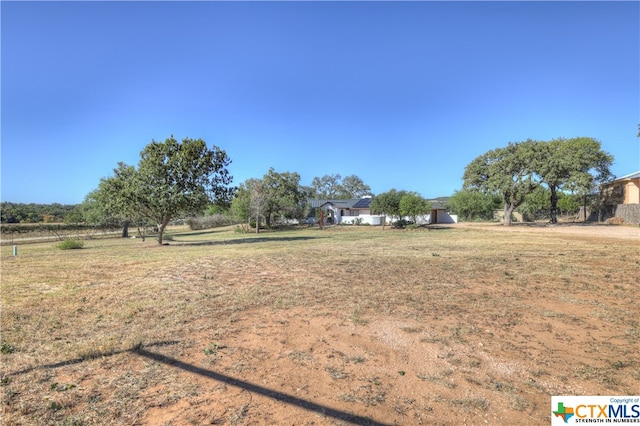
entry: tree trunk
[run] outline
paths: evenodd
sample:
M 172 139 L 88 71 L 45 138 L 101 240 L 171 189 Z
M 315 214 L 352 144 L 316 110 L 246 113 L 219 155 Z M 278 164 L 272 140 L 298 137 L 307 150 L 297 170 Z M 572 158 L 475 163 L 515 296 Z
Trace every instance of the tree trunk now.
M 506 226 L 511 226 L 511 218 L 512 214 L 515 209 L 515 205 L 513 204 L 509 204 L 505 203 L 504 210 L 504 221 L 503 225 Z
M 550 202 L 551 202 L 550 211 L 550 223 L 555 224 L 556 224 L 558 220 L 557 217 L 557 204 L 558 200 L 557 191 L 556 187 L 553 185 L 549 185 L 549 188 L 551 193 L 551 197 Z
M 157 241 L 158 239 L 158 244 L 162 245 L 163 243 L 163 234 L 167 225 L 168 225 L 168 220 L 167 222 L 166 220 L 162 223 L 157 224 L 158 228 L 158 236 Z
M 122 234 L 122 238 L 128 238 L 129 236 L 128 230 L 130 223 L 129 221 L 125 221 L 123 225 Z

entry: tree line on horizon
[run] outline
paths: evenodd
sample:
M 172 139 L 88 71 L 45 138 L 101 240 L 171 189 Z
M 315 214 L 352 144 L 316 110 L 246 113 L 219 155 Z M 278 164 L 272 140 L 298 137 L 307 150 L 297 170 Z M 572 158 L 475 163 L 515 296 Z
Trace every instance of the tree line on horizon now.
M 155 225 L 158 231 L 158 242 L 162 244 L 162 233 L 171 220 L 200 215 L 224 214 L 238 221 L 251 221 L 271 228 L 273 220 L 302 218 L 309 213 L 307 201 L 312 198 L 329 199 L 349 199 L 372 195 L 371 212 L 394 217 L 416 217 L 430 212 L 431 204 L 416 192 L 394 189 L 374 196 L 370 188 L 356 175 L 343 177 L 339 174 L 330 174 L 314 178 L 310 186 L 301 185 L 298 172 L 277 172 L 271 167 L 262 178 L 251 178 L 236 186 L 231 186 L 233 178 L 227 170 L 231 160 L 224 150 L 216 146 L 209 148 L 203 140 L 185 138 L 179 142 L 172 136 L 163 142 L 153 141 L 142 150 L 137 168 L 120 162 L 109 177 L 101 179 L 97 188 L 89 193 L 81 204 L 74 206 L 51 205 L 65 214 L 43 213 L 46 205 L 22 205 L 15 203 L 1 203 L 2 223 L 59 219 L 62 215 L 68 223 L 121 224 L 125 236 L 129 225 Z M 477 218 L 492 219 L 494 210 L 503 207 L 505 215 L 505 225 L 509 225 L 511 216 L 516 209 L 533 211 L 545 208 L 551 222 L 557 221 L 558 212 L 576 211 L 582 198 L 595 193 L 601 185 L 614 177 L 609 170 L 614 157 L 602 150 L 599 140 L 583 137 L 548 141 L 527 140 L 491 150 L 479 156 L 466 166 L 463 177 L 463 187 L 448 199 L 447 205 L 452 212 L 467 220 Z M 15 213 L 30 208 L 34 211 L 28 214 Z

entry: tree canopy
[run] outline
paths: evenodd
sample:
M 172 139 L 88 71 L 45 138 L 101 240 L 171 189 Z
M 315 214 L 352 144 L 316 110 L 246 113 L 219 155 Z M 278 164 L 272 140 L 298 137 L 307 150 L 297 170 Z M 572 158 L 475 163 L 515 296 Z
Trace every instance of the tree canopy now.
M 470 164 L 466 166 L 463 178 L 464 182 L 463 189 L 478 190 L 485 193 L 500 193 L 503 199 L 505 222 L 507 226 L 511 224 L 511 216 L 514 210 L 525 201 L 526 195 L 532 191 L 538 184 L 534 166 L 538 153 L 538 142 L 531 140 L 517 143 L 509 143 L 507 147 L 491 150 L 473 160 Z
M 362 179 L 355 175 L 347 176 L 343 178 L 340 174 L 334 174 L 332 175 L 325 175 L 321 177 L 316 177 L 312 180 L 311 187 L 313 194 L 316 198 L 329 199 L 349 199 L 360 198 L 364 196 L 371 195 L 371 188 L 363 182 Z
M 231 161 L 225 152 L 216 146 L 210 149 L 202 139 L 184 138 L 180 143 L 172 136 L 163 142 L 152 141 L 141 152 L 137 169 L 120 162 L 112 177 L 102 179 L 95 195 L 96 199 L 107 212 L 118 212 L 122 215 L 130 218 L 139 217 L 154 221 L 158 228 L 158 243 L 162 244 L 163 233 L 170 220 L 186 214 L 194 214 L 200 212 L 210 203 L 219 203 L 228 204 L 236 189 L 230 186 L 232 179 L 227 168 Z
M 601 150 L 601 143 L 593 138 L 583 137 L 569 139 L 559 138 L 541 144 L 540 155 L 535 167 L 537 173 L 540 177 L 541 182 L 545 184 L 550 192 L 549 214 L 551 223 L 557 223 L 558 199 L 558 191 L 565 189 L 583 194 L 589 193 L 599 184 L 611 179 L 610 167 L 613 162 L 613 156 Z
M 232 204 L 232 211 L 239 220 L 256 220 L 256 226 L 263 218 L 267 227 L 271 227 L 273 219 L 277 216 L 289 219 L 304 217 L 306 204 L 311 192 L 309 188 L 300 185 L 300 175 L 295 172 L 284 172 L 280 173 L 271 168 L 261 179 L 249 179 L 239 186 L 238 192 Z
M 3 202 L 0 203 L 0 223 L 26 223 L 49 222 L 61 222 L 66 220 L 67 216 L 71 214 L 77 205 L 63 205 L 58 203 L 48 204 Z
M 494 193 L 484 193 L 477 191 L 467 190 L 463 189 L 454 193 L 447 201 L 447 207 L 461 217 L 469 221 L 475 218 L 492 219 L 494 210 L 500 207 L 501 196 Z
M 581 137 L 570 139 L 559 138 L 548 142 L 529 140 L 523 142 L 509 143 L 507 147 L 495 149 L 479 156 L 465 167 L 463 189 L 480 191 L 488 194 L 497 193 L 501 195 L 504 205 L 505 225 L 510 225 L 512 212 L 525 202 L 526 197 L 540 185 L 545 185 L 549 190 L 550 222 L 557 222 L 558 191 L 562 189 L 585 194 L 592 191 L 596 186 L 612 178 L 610 167 L 613 161 L 613 156 L 601 150 L 600 142 L 592 138 Z
M 405 217 L 410 217 L 415 225 L 418 221 L 418 217 L 425 215 L 431 211 L 431 204 L 426 199 L 415 193 L 408 193 L 400 198 L 399 206 L 400 216 Z
M 390 189 L 389 191 L 379 194 L 372 199 L 370 206 L 370 211 L 374 214 L 380 214 L 386 216 L 401 218 L 400 201 L 407 192 L 403 190 Z M 383 222 L 383 229 L 384 227 L 384 221 Z

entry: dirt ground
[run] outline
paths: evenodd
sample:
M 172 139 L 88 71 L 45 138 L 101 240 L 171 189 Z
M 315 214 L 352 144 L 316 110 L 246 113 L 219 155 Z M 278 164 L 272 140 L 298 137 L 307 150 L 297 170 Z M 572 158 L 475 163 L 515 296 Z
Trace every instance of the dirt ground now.
M 507 232 L 535 232 L 544 235 L 557 235 L 561 234 L 566 235 L 584 236 L 594 238 L 633 240 L 640 242 L 640 226 L 628 225 L 621 226 L 617 225 L 608 225 L 593 223 L 560 223 L 553 225 L 545 223 L 522 223 L 507 227 L 497 224 L 488 224 L 460 223 L 452 226 Z
M 341 262 L 339 255 L 318 267 L 311 261 L 288 271 L 260 256 L 224 280 L 230 290 L 256 279 L 272 286 L 268 304 L 250 302 L 219 315 L 184 315 L 175 334 L 161 334 L 129 350 L 53 365 L 45 374 L 22 369 L 32 383 L 39 383 L 50 410 L 62 407 L 74 421 L 60 424 L 215 425 L 542 425 L 549 424 L 551 395 L 640 395 L 640 309 L 637 304 L 640 227 L 591 225 L 522 225 L 460 224 L 442 227 L 458 231 L 456 245 L 444 234 L 425 232 L 403 244 L 404 253 L 396 258 L 399 276 L 384 276 L 393 292 L 372 278 L 376 294 L 367 294 L 366 280 L 375 276 L 376 265 L 366 261 L 366 250 L 385 251 L 384 243 L 375 242 Z M 173 267 L 162 280 L 184 280 L 185 301 L 194 301 L 210 270 L 223 275 L 226 259 L 197 260 L 198 272 Z M 20 414 L 5 400 L 3 412 L 11 412 L 9 424 L 38 424 L 38 410 L 24 405 Z M 510 243 L 504 232 L 519 238 L 517 246 L 491 257 L 490 248 Z M 8 375 L 18 390 L 9 396 L 16 401 L 28 391 L 17 387 L 21 379 L 14 365 Z M 106 414 L 91 411 L 101 400 L 123 405 Z M 463 255 L 458 254 L 466 239 L 482 245 Z M 341 284 L 329 293 L 314 285 L 332 286 L 332 279 Z M 252 289 L 236 297 L 257 298 Z M 537 242 L 530 249 L 525 246 L 528 237 Z M 538 235 L 550 236 L 548 248 Z M 289 273 L 295 273 L 298 280 L 293 285 Z M 82 398 L 71 396 L 81 388 Z
M 299 308 L 281 311 L 259 309 L 234 317 L 229 333 L 206 354 L 201 350 L 187 350 L 182 355 L 177 368 L 186 380 L 197 380 L 200 385 L 212 389 L 209 395 L 184 399 L 174 404 L 161 404 L 146 413 L 143 424 L 196 424 L 317 425 L 341 424 L 386 425 L 483 424 L 549 424 L 550 395 L 585 395 L 620 392 L 618 385 L 607 373 L 580 366 L 603 360 L 593 341 L 603 341 L 629 347 L 631 354 L 640 348 L 621 339 L 616 330 L 602 323 L 584 326 L 582 307 L 569 309 L 561 303 L 546 300 L 547 314 L 545 322 L 522 309 L 506 312 L 495 320 L 478 323 L 465 322 L 464 318 L 473 316 L 473 312 L 435 313 L 426 320 L 390 319 L 388 315 L 368 316 L 366 320 L 352 321 L 336 318 L 336 312 Z M 496 232 L 558 234 L 608 240 L 640 240 L 640 228 L 626 226 L 529 224 L 515 226 L 460 224 L 454 228 L 484 229 Z M 621 356 L 626 367 L 634 365 L 636 381 L 624 391 L 633 392 L 640 379 L 637 351 L 632 359 Z M 191 338 L 199 342 L 217 341 L 208 331 Z M 177 361 L 153 354 L 142 355 L 171 365 Z M 480 289 L 472 286 L 463 293 L 470 299 L 477 297 Z M 563 345 L 580 346 L 580 357 L 563 349 Z M 567 375 L 595 379 L 595 383 L 585 380 L 565 380 Z M 589 330 L 583 335 L 575 335 L 581 329 Z

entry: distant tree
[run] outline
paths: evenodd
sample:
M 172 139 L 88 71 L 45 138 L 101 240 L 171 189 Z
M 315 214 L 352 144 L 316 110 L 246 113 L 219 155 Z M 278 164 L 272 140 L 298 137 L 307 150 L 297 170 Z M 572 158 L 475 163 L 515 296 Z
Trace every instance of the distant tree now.
M 477 191 L 461 189 L 453 194 L 447 201 L 447 207 L 452 211 L 468 221 L 478 218 L 491 220 L 493 217 L 493 211 L 501 206 L 501 196 L 490 193 L 484 193 Z
M 371 195 L 371 188 L 363 182 L 362 179 L 355 175 L 352 175 L 342 178 L 340 174 L 334 174 L 332 175 L 325 175 L 321 177 L 316 177 L 312 180 L 311 189 L 314 197 L 324 199 L 349 199 L 360 198 L 364 196 Z
M 566 189 L 583 193 L 592 191 L 600 184 L 612 178 L 610 170 L 613 160 L 613 156 L 601 150 L 601 143 L 593 138 L 583 137 L 568 139 L 559 138 L 540 144 L 540 154 L 536 160 L 535 171 L 540 177 L 541 182 L 547 185 L 550 194 L 549 215 L 551 223 L 557 223 L 558 201 L 559 191 Z
M 252 208 L 252 204 L 251 199 L 254 192 L 254 188 L 262 183 L 261 179 L 250 178 L 239 185 L 236 193 L 231 205 L 230 211 L 232 216 L 236 221 L 249 223 L 254 220 L 259 223 L 262 212 L 256 216 L 256 212 Z
M 431 211 L 432 206 L 426 199 L 415 193 L 408 193 L 401 197 L 399 204 L 400 216 L 402 217 L 409 216 L 415 225 L 418 221 L 418 217 L 425 215 Z
M 355 175 L 351 175 L 343 178 L 339 188 L 338 199 L 352 199 L 359 198 L 372 195 L 371 188 L 362 181 L 362 179 Z
M 341 174 L 334 174 L 332 175 L 325 175 L 321 177 L 316 177 L 312 180 L 311 187 L 314 193 L 314 196 L 318 198 L 329 199 L 337 199 L 341 191 Z
M 129 235 L 129 227 L 131 223 L 140 223 L 145 214 L 137 206 L 136 202 L 139 189 L 137 172 L 134 166 L 119 162 L 112 177 L 101 179 L 98 188 L 88 194 L 85 198 L 83 213 L 87 222 L 96 224 L 113 222 L 118 223 L 122 226 L 122 237 L 126 239 Z
M 407 192 L 403 190 L 399 191 L 392 189 L 384 193 L 379 194 L 372 199 L 370 206 L 370 211 L 374 214 L 380 214 L 385 216 L 385 220 L 383 220 L 383 230 L 386 220 L 386 216 L 390 216 L 393 222 L 393 217 L 401 218 L 400 201 L 403 196 L 407 194 Z
M 263 215 L 264 209 L 266 202 L 266 196 L 263 190 L 262 182 L 257 182 L 253 187 L 251 192 L 250 201 L 250 207 L 252 214 L 255 219 L 255 232 L 259 234 L 260 223 L 260 219 Z
M 557 207 L 561 214 L 568 215 L 573 215 L 577 213 L 580 207 L 581 203 L 581 197 L 576 194 L 569 194 L 562 192 L 559 193 Z
M 300 174 L 288 172 L 278 173 L 271 167 L 262 179 L 249 179 L 240 185 L 237 193 L 231 205 L 232 214 L 239 220 L 256 220 L 257 231 L 261 220 L 264 219 L 266 227 L 271 227 L 273 219 L 277 216 L 288 218 L 303 218 L 307 201 L 310 196 L 310 189 L 300 185 Z
M 71 213 L 76 206 L 74 205 L 64 205 L 57 203 L 50 204 L 26 203 L 0 202 L 0 221 L 3 223 L 36 223 L 45 221 L 52 222 L 64 222 L 67 215 Z
M 264 209 L 264 215 L 267 227 L 271 227 L 271 223 L 272 219 L 275 214 L 285 218 L 303 218 L 307 201 L 310 197 L 310 190 L 300 184 L 300 175 L 295 172 L 288 172 L 278 173 L 272 167 L 263 178 L 261 184 L 261 194 L 264 199 L 262 205 Z
M 202 210 L 211 203 L 228 203 L 236 189 L 229 187 L 232 180 L 227 168 L 231 161 L 223 150 L 215 146 L 210 150 L 203 140 L 186 138 L 179 142 L 171 136 L 163 142 L 153 141 L 144 148 L 137 169 L 120 162 L 113 176 L 102 180 L 99 188 L 100 200 L 106 210 L 121 209 L 125 215 L 136 215 L 154 221 L 158 229 L 158 243 L 162 244 L 164 231 L 171 220 L 185 214 L 193 214 Z
M 504 226 L 511 226 L 511 216 L 514 210 L 524 202 L 526 195 L 535 189 L 539 184 L 535 171 L 535 165 L 540 151 L 539 142 L 531 140 L 517 143 L 509 143 L 507 147 L 492 150 L 478 157 L 465 167 L 463 189 L 480 191 L 486 193 L 500 193 L 504 204 Z
M 548 217 L 550 206 L 550 198 L 549 196 L 550 192 L 545 186 L 539 186 L 525 196 L 525 202 L 520 205 L 517 209 L 527 220 L 536 220 Z

